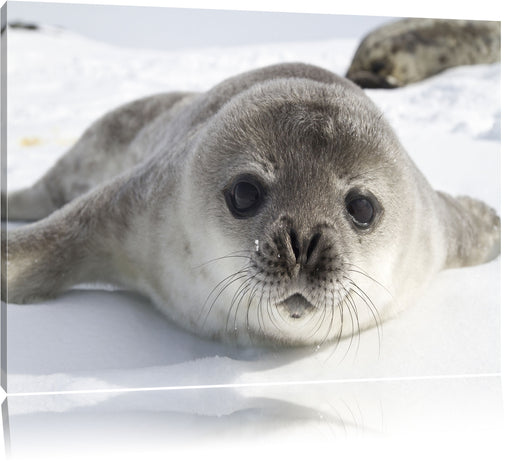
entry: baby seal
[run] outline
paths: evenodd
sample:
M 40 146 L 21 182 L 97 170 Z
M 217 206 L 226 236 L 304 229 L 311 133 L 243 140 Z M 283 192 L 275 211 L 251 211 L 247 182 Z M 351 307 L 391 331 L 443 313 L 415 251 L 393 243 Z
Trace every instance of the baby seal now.
M 435 273 L 444 268 L 480 264 L 500 254 L 500 218 L 484 203 L 467 197 L 455 198 L 433 190 L 405 151 L 379 110 L 355 84 L 326 70 L 303 64 L 282 64 L 251 71 L 226 80 L 204 94 L 176 93 L 157 95 L 130 103 L 109 113 L 92 125 L 62 159 L 31 188 L 8 195 L 10 220 L 41 220 L 9 232 L 7 281 L 9 303 L 22 303 L 51 297 L 81 282 L 104 281 L 146 294 L 171 320 L 197 334 L 244 344 L 304 345 L 325 343 L 379 324 L 406 306 Z
M 501 31 L 500 22 L 487 21 L 434 19 L 425 19 L 409 18 L 384 25 L 367 35 L 363 40 L 357 50 L 347 73 L 348 78 L 364 88 L 390 88 L 399 87 L 425 79 L 451 67 L 475 64 L 486 64 L 500 61 L 501 47 Z

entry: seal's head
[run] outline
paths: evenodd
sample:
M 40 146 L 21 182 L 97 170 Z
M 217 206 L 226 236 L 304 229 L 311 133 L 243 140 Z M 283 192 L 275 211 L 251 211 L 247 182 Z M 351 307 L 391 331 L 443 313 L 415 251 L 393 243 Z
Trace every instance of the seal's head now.
M 434 212 L 438 198 L 408 157 L 380 112 L 358 88 L 349 82 L 328 84 L 299 79 L 282 79 L 259 84 L 240 94 L 224 107 L 201 137 L 191 163 L 193 181 L 186 186 L 195 210 L 187 210 L 190 219 L 205 222 L 194 245 L 202 259 L 206 253 L 212 260 L 207 266 L 212 287 L 199 315 L 207 320 L 208 329 L 217 324 L 217 331 L 243 339 L 268 338 L 273 342 L 293 344 L 316 343 L 350 334 L 368 326 L 377 325 L 433 274 L 443 266 L 446 254 L 442 225 Z

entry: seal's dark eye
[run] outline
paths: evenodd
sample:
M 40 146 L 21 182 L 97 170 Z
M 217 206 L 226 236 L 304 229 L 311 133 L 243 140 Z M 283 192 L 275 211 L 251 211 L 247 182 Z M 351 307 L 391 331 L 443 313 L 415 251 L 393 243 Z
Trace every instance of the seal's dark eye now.
M 255 178 L 251 176 L 243 176 L 239 178 L 224 192 L 227 205 L 230 211 L 235 218 L 248 218 L 254 216 L 258 211 L 264 199 L 263 188 L 260 182 Z
M 346 206 L 348 212 L 351 216 L 353 221 L 356 226 L 363 229 L 369 227 L 373 221 L 375 217 L 375 209 L 370 198 L 363 196 L 352 196 L 347 199 Z

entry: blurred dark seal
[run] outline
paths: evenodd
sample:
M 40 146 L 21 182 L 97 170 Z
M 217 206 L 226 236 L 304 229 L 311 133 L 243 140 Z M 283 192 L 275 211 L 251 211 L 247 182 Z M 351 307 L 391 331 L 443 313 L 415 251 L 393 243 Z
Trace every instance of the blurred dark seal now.
M 424 79 L 456 66 L 493 63 L 500 61 L 501 49 L 501 22 L 487 21 L 432 19 L 423 19 L 409 18 L 387 24 L 373 31 L 364 38 L 357 50 L 346 76 L 362 88 L 390 88 L 401 87 Z

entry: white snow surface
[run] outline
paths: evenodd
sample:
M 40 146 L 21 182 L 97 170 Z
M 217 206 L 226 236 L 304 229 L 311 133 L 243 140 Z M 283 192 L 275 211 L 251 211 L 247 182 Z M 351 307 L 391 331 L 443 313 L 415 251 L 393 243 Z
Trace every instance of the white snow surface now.
M 491 374 L 499 372 L 499 288 L 500 258 L 488 264 L 442 272 L 411 308 L 384 324 L 381 339 L 375 329 L 363 333 L 350 344 L 348 339 L 335 346 L 325 345 L 315 348 L 279 350 L 243 349 L 201 339 L 179 329 L 153 308 L 149 301 L 135 294 L 116 290 L 76 289 L 55 299 L 34 305 L 8 305 L 8 389 L 10 393 L 230 384 L 255 384 L 350 379 L 437 376 L 464 374 Z M 120 48 L 86 39 L 69 32 L 49 28 L 38 32 L 8 30 L 8 186 L 10 191 L 33 183 L 80 135 L 84 129 L 102 113 L 132 99 L 157 92 L 179 90 L 203 91 L 231 75 L 257 67 L 285 61 L 301 61 L 319 65 L 343 76 L 358 44 L 355 39 L 222 48 L 197 49 L 171 52 Z M 395 128 L 408 152 L 435 187 L 453 194 L 467 194 L 483 200 L 500 211 L 500 64 L 456 68 L 405 89 L 367 91 Z M 41 410 L 58 412 L 95 404 L 108 398 L 100 393 L 78 400 L 71 395 L 64 401 L 45 400 Z M 198 400 L 203 409 L 193 411 L 204 415 L 216 415 L 233 410 L 218 410 L 219 401 Z M 11 405 L 11 412 L 22 414 L 39 408 Z

